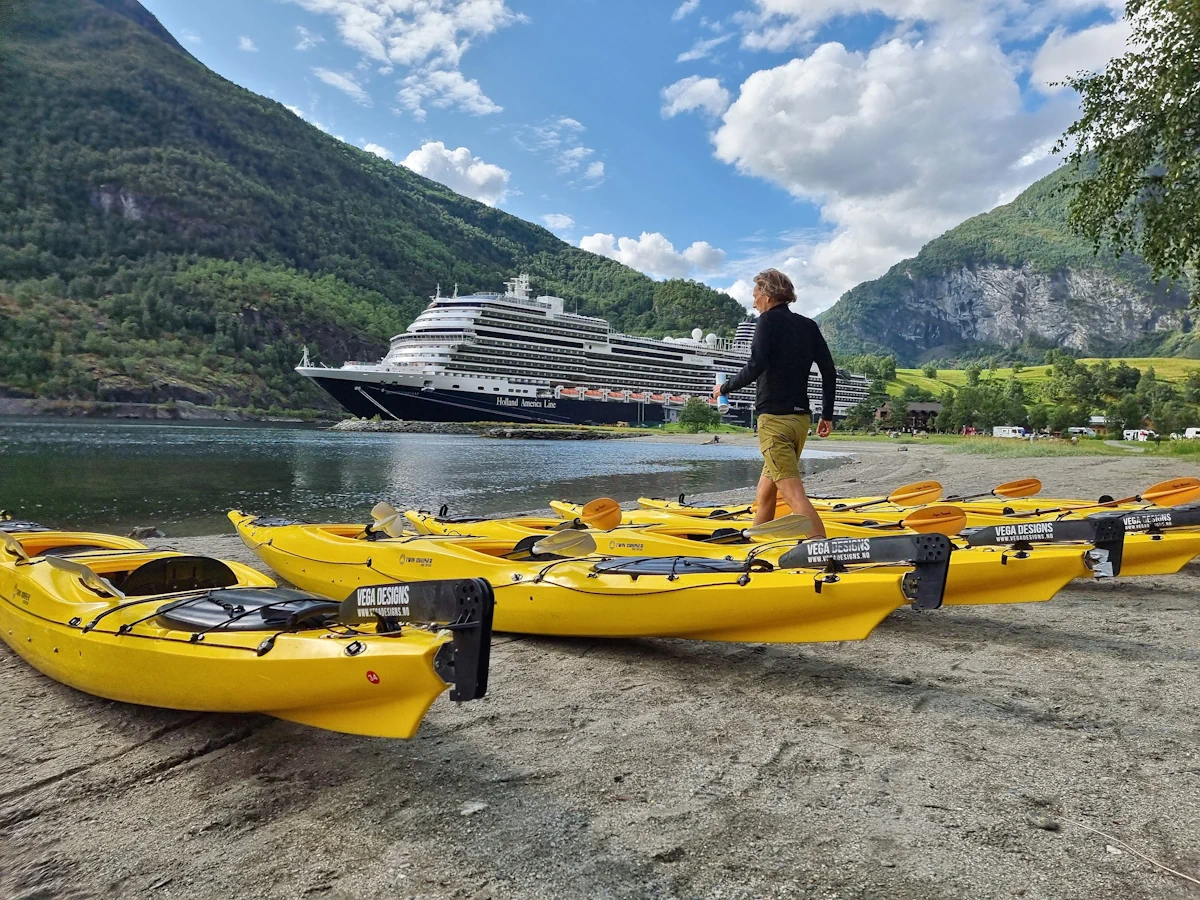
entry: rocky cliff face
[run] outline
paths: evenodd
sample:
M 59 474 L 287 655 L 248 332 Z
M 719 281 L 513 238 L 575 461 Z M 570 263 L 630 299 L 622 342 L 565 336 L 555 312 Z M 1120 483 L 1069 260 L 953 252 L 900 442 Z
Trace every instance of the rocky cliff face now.
M 1027 266 L 984 265 L 976 268 L 960 267 L 934 277 L 909 278 L 909 289 L 898 298 L 884 329 L 872 328 L 870 322 L 859 323 L 863 337 L 904 352 L 905 356 L 921 356 L 976 343 L 1009 347 L 1032 341 L 1073 349 L 1087 355 L 1101 355 L 1133 342 L 1150 332 L 1180 329 L 1188 326 L 1187 295 L 1179 291 L 1150 294 L 1109 271 L 1099 269 L 1079 271 L 1069 270 L 1052 274 L 1038 272 Z
M 1099 253 L 1069 228 L 1067 210 L 1074 173 L 1065 167 L 1031 186 L 1012 202 L 966 221 L 925 245 L 916 257 L 900 262 L 882 277 L 854 287 L 820 318 L 835 353 L 892 352 L 902 364 L 911 365 L 930 358 L 961 357 L 1008 348 L 1065 348 L 1093 355 L 1124 354 L 1136 343 L 1142 354 L 1181 345 L 1181 333 L 1191 331 L 1186 285 L 1155 283 L 1141 258 L 1127 255 L 1117 260 L 1108 252 Z

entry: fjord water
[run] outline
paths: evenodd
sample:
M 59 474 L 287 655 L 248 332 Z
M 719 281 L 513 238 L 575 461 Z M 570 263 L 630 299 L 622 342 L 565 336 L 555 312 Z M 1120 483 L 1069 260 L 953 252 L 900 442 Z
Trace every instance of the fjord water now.
M 447 503 L 453 515 L 484 515 L 543 508 L 552 497 L 584 501 L 602 495 L 628 501 L 642 495 L 671 497 L 754 485 L 761 471 L 761 457 L 753 446 L 660 443 L 638 440 L 572 441 L 526 441 L 443 435 L 342 433 L 300 426 L 166 424 L 58 419 L 0 419 L 0 509 L 48 525 L 124 532 L 137 525 L 157 525 L 170 537 L 229 532 L 225 514 L 231 507 L 254 513 L 292 516 L 317 521 L 363 521 L 374 504 L 384 498 L 399 506 L 435 510 Z M 809 472 L 838 463 L 841 457 L 805 451 Z

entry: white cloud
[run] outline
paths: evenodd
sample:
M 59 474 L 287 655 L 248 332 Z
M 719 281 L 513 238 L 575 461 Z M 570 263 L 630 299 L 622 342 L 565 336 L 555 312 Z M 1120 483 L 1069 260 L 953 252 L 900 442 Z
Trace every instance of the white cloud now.
M 411 152 L 400 164 L 420 174 L 446 185 L 455 191 L 490 206 L 496 206 L 507 198 L 510 172 L 496 165 L 487 163 L 471 154 L 468 148 L 462 147 L 452 150 L 439 141 L 426 143 L 418 149 Z
M 712 50 L 731 39 L 734 35 L 729 33 L 706 40 L 697 40 L 691 49 L 678 55 L 676 59 L 676 63 L 682 63 L 700 60 L 709 56 Z
M 332 16 L 344 42 L 365 56 L 386 64 L 390 63 L 410 67 L 431 66 L 442 69 L 456 68 L 474 39 L 487 36 L 511 24 L 528 21 L 525 16 L 512 12 L 504 0 L 292 0 L 307 10 Z
M 1096 70 L 1123 48 L 1128 29 L 1122 22 L 1103 22 L 1072 32 L 1073 24 L 1100 11 L 1119 19 L 1124 0 L 751 0 L 749 11 L 733 16 L 742 29 L 742 48 L 800 52 L 792 61 L 751 73 L 730 97 L 715 79 L 687 78 L 664 90 L 663 116 L 699 109 L 722 120 L 712 136 L 716 157 L 746 174 L 765 180 L 820 208 L 820 225 L 799 234 L 781 235 L 770 250 L 759 248 L 724 264 L 734 281 L 726 290 L 746 303 L 753 274 L 769 265 L 779 267 L 795 280 L 804 312 L 826 308 L 851 286 L 879 275 L 943 231 L 1018 194 L 1057 164 L 1049 149 L 1078 112 L 1078 97 L 1047 85 L 1078 70 Z M 888 19 L 875 46 L 854 53 L 837 43 L 819 43 L 823 26 L 857 17 Z M 1027 72 L 1030 86 L 1044 95 L 1030 102 L 1022 87 Z
M 555 213 L 542 215 L 542 219 L 548 228 L 554 231 L 569 231 L 575 225 L 575 220 L 569 214 Z
M 582 237 L 578 245 L 584 250 L 614 259 L 624 264 L 657 278 L 687 278 L 693 271 L 712 272 L 720 268 L 725 258 L 725 251 L 713 247 L 706 242 L 695 242 L 682 252 L 676 251 L 672 243 L 661 233 L 644 233 L 638 238 L 622 237 L 617 239 L 613 234 L 597 233 Z
M 908 27 L 920 23 L 934 25 L 943 30 L 953 30 L 965 36 L 1002 33 L 1009 37 L 1028 38 L 1044 33 L 1055 24 L 1095 10 L 1107 10 L 1118 13 L 1123 9 L 1123 0 L 754 0 L 752 10 L 735 16 L 744 28 L 743 47 L 777 52 L 811 43 L 821 26 L 833 20 L 862 16 L 880 15 L 898 24 L 897 34 L 903 34 Z
M 515 133 L 515 141 L 525 150 L 547 157 L 559 174 L 567 175 L 582 171 L 582 178 L 592 182 L 588 187 L 594 187 L 604 178 L 605 166 L 603 162 L 595 160 L 588 162 L 596 151 L 582 143 L 581 136 L 586 129 L 582 123 L 572 117 L 557 117 L 545 120 L 537 125 L 524 126 Z M 572 186 L 577 182 L 569 182 Z
M 594 153 L 592 149 L 585 146 L 576 146 L 563 151 L 557 157 L 558 170 L 559 174 L 575 171 L 582 165 L 584 161 Z
M 1081 71 L 1095 72 L 1101 69 L 1112 59 L 1125 51 L 1130 28 L 1127 20 L 1121 19 L 1113 22 L 1100 24 L 1074 33 L 1068 33 L 1062 28 L 1057 28 L 1049 35 L 1033 60 L 1031 71 L 1032 81 L 1047 94 L 1067 89 L 1051 85 Z
M 393 153 L 388 149 L 377 144 L 368 142 L 362 145 L 363 149 L 368 152 L 391 162 L 394 158 Z
M 297 32 L 300 38 L 295 48 L 297 51 L 306 51 L 325 41 L 324 37 L 309 30 L 303 26 L 297 26 Z
M 683 0 L 683 2 L 676 8 L 671 17 L 671 21 L 679 21 L 689 15 L 696 10 L 701 0 Z
M 321 81 L 341 91 L 357 103 L 364 106 L 371 106 L 372 102 L 368 92 L 350 75 L 322 68 L 314 68 L 313 72 Z
M 487 115 L 501 112 L 502 108 L 484 94 L 477 80 L 467 80 L 458 70 L 436 70 L 412 74 L 403 79 L 397 98 L 400 107 L 408 111 L 419 121 L 424 121 L 427 114 L 426 104 L 439 108 L 454 108 L 475 115 Z
M 474 42 L 512 24 L 528 21 L 526 17 L 509 9 L 505 0 L 291 0 L 307 10 L 332 16 L 343 42 L 380 66 L 378 71 L 388 75 L 396 65 L 411 70 L 402 81 L 398 99 L 401 108 L 410 112 L 419 121 L 424 121 L 428 105 L 482 115 L 502 110 L 482 90 L 477 80 L 466 78 L 459 70 L 461 59 Z
M 198 45 L 203 43 L 201 36 L 194 32 L 188 29 L 181 31 L 181 36 L 185 42 Z
M 797 198 L 818 203 L 828 233 L 785 245 L 769 260 L 795 277 L 804 309 L 811 312 L 829 306 L 846 288 L 879 275 L 941 232 L 982 211 L 1049 171 L 1055 163 L 1045 154 L 1049 143 L 1074 117 L 1074 102 L 1051 98 L 1035 114 L 1024 110 L 1017 79 L 1020 67 L 984 34 L 970 40 L 959 33 L 915 39 L 893 39 L 865 53 L 851 52 L 836 42 L 819 46 L 809 55 L 749 76 L 713 137 L 717 157 L 743 172 L 777 184 Z
M 716 78 L 702 78 L 698 76 L 688 76 L 661 90 L 663 101 L 661 113 L 664 118 L 670 118 L 678 114 L 700 109 L 709 116 L 720 116 L 730 106 L 730 94 Z
M 239 50 L 246 52 L 257 52 L 258 49 L 253 40 L 249 37 L 244 35 L 239 37 L 238 46 Z
M 712 246 L 706 241 L 698 241 L 689 246 L 681 255 L 697 270 L 704 273 L 712 273 L 720 270 L 724 263 L 726 256 L 726 251 Z

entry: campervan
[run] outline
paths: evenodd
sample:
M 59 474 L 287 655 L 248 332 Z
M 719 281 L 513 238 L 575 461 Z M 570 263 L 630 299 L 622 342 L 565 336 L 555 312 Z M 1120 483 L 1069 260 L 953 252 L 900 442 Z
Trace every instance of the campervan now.
M 1127 441 L 1153 441 L 1156 436 L 1155 432 L 1145 429 L 1135 429 L 1133 430 L 1125 430 L 1123 433 L 1123 439 Z
M 1022 439 L 1028 436 L 1023 426 L 995 426 L 993 429 L 993 438 L 1015 438 Z
M 1183 437 L 1186 439 L 1200 439 L 1200 428 L 1190 427 L 1185 430 Z
M 1096 430 L 1090 427 L 1081 427 L 1076 426 L 1067 428 L 1067 433 L 1071 435 L 1076 435 L 1086 437 L 1096 437 L 1097 433 Z

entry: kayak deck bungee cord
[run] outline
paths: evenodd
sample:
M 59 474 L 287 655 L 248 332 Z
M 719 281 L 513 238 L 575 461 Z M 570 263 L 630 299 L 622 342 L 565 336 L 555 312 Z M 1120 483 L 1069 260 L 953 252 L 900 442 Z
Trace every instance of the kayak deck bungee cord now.
M 371 615 L 371 596 L 352 595 L 344 604 L 300 590 L 279 588 L 274 580 L 242 564 L 172 551 L 155 551 L 114 536 L 50 531 L 30 523 L 17 523 L 0 541 L 0 636 L 20 656 L 45 675 L 77 689 L 112 700 L 181 710 L 262 713 L 334 731 L 404 739 L 413 736 L 433 700 L 450 686 L 452 700 L 474 700 L 486 691 L 492 591 L 486 582 L 467 580 L 411 587 L 403 608 L 382 616 Z
M 282 577 L 307 590 L 336 596 L 363 584 L 385 580 L 404 582 L 468 574 L 491 582 L 496 598 L 494 627 L 499 631 L 548 635 L 604 637 L 676 637 L 705 640 L 800 643 L 864 639 L 890 613 L 904 604 L 936 609 L 942 602 L 952 547 L 943 535 L 896 535 L 863 540 L 825 542 L 828 558 L 772 562 L 754 555 L 726 559 L 689 555 L 588 556 L 596 547 L 587 535 L 567 535 L 554 541 L 579 548 L 572 557 L 544 552 L 546 537 L 518 541 L 465 537 L 410 536 L 390 537 L 369 526 L 289 523 L 231 512 L 230 517 L 243 541 Z

